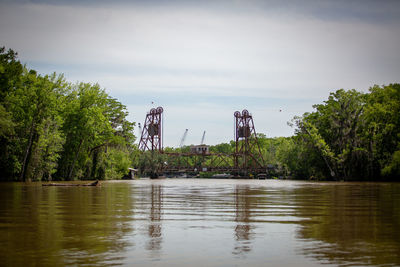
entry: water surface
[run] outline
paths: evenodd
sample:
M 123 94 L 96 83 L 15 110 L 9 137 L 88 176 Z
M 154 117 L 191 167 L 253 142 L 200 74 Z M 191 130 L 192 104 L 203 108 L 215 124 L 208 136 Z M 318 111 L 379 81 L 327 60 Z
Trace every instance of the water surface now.
M 320 183 L 266 180 L 177 179 L 103 182 L 101 187 L 43 187 L 39 184 L 4 183 L 0 185 L 0 265 L 11 266 L 61 266 L 65 265 L 98 266 L 110 265 L 137 266 L 279 266 L 400 266 L 400 184 L 386 183 Z

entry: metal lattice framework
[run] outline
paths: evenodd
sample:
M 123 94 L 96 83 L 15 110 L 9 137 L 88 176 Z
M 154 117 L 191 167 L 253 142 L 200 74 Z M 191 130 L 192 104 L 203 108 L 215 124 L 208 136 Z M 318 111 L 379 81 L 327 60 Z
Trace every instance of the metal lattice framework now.
M 212 153 L 207 151 L 179 153 L 175 152 L 167 152 L 163 151 L 162 140 L 163 136 L 162 121 L 163 108 L 160 107 L 152 109 L 147 113 L 138 148 L 142 151 L 153 151 L 159 153 L 162 164 L 148 165 L 144 171 L 158 174 L 167 173 L 198 172 L 205 170 L 209 172 L 227 172 L 236 175 L 244 175 L 262 173 L 266 172 L 265 165 L 257 138 L 252 115 L 246 109 L 241 112 L 237 111 L 234 113 L 235 127 L 234 139 L 235 141 L 235 153 Z M 154 155 L 152 152 L 151 156 L 153 160 Z
M 254 169 L 263 168 L 265 165 L 259 144 L 257 140 L 257 136 L 252 115 L 245 109 L 241 112 L 237 111 L 234 113 L 235 123 L 235 152 L 234 157 L 235 165 L 235 169 L 240 170 L 248 171 Z
M 205 153 L 201 154 L 193 153 L 184 153 L 164 152 L 166 165 L 164 165 L 162 171 L 167 172 L 197 172 L 206 170 L 207 171 L 232 171 L 234 167 L 231 154 L 217 153 Z
M 163 136 L 162 127 L 162 119 L 163 107 L 158 107 L 156 108 L 152 108 L 149 113 L 147 113 L 145 121 L 140 140 L 139 145 L 139 149 L 143 151 L 149 150 L 150 151 L 157 151 L 162 152 L 162 134 Z

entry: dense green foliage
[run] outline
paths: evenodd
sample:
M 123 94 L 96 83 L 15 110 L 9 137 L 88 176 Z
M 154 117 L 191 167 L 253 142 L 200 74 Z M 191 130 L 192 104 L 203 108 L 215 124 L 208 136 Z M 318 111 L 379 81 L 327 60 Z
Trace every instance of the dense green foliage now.
M 392 84 L 385 86 L 373 86 L 368 93 L 362 93 L 355 90 L 346 91 L 342 89 L 330 94 L 329 98 L 322 104 L 314 105 L 314 112 L 304 114 L 300 117 L 295 117 L 290 125 L 295 126 L 295 135 L 291 137 L 284 137 L 268 138 L 263 134 L 258 134 L 258 142 L 264 162 L 269 170 L 270 177 L 283 177 L 297 179 L 335 180 L 399 180 L 400 176 L 400 84 Z M 234 153 L 236 144 L 232 142 L 210 146 L 210 152 L 217 153 Z M 189 148 L 183 148 L 171 151 L 179 152 Z
M 274 166 L 272 175 L 296 179 L 339 180 L 400 180 L 400 84 L 391 84 L 386 86 L 373 86 L 368 93 L 362 93 L 355 90 L 346 91 L 342 89 L 330 94 L 329 98 L 322 104 L 314 105 L 314 112 L 304 114 L 300 117 L 295 117 L 290 125 L 295 126 L 295 135 L 291 137 L 266 138 L 264 134 L 259 134 L 258 139 L 264 159 L 266 164 Z
M 295 138 L 296 148 L 293 148 L 293 153 L 298 154 L 298 163 L 303 166 L 302 170 L 307 172 L 301 173 L 306 177 L 315 177 L 319 179 L 344 180 L 367 180 L 398 179 L 400 166 L 399 156 L 400 152 L 400 84 L 391 84 L 387 86 L 373 86 L 368 93 L 361 93 L 354 90 L 345 91 L 341 89 L 330 95 L 327 101 L 322 104 L 314 106 L 315 111 L 311 113 L 306 113 L 301 117 L 295 118 L 294 122 L 297 127 Z M 300 175 L 294 169 L 294 175 Z
M 66 82 L 62 75 L 55 74 L 42 76 L 27 68 L 18 61 L 16 53 L 3 47 L 0 51 L 0 166 L 1 180 L 17 180 L 21 181 L 38 180 L 110 179 L 121 178 L 131 166 L 137 167 L 144 174 L 148 174 L 167 165 L 182 167 L 188 166 L 195 167 L 200 171 L 202 166 L 220 165 L 233 166 L 233 159 L 230 155 L 235 152 L 235 142 L 218 144 L 210 147 L 210 152 L 220 154 L 219 162 L 211 157 L 193 156 L 179 157 L 159 155 L 149 152 L 138 154 L 137 148 L 133 144 L 135 138 L 132 132 L 134 124 L 128 121 L 126 107 L 110 96 L 97 84 L 81 83 L 73 84 Z M 329 98 L 323 104 L 313 105 L 315 111 L 293 119 L 291 125 L 295 127 L 295 135 L 291 137 L 268 138 L 263 134 L 258 134 L 258 147 L 271 177 L 284 177 L 298 179 L 339 180 L 398 180 L 400 176 L 400 84 L 391 84 L 386 86 L 374 86 L 366 93 L 350 90 L 346 91 L 342 89 L 330 94 Z M 164 148 L 167 153 L 185 153 L 190 151 L 190 146 L 180 148 Z
M 120 178 L 126 173 L 135 152 L 133 129 L 134 123 L 129 122 L 126 118 L 128 114 L 125 106 L 110 96 L 97 84 L 81 83 L 73 84 L 66 82 L 62 75 L 55 74 L 42 76 L 22 65 L 16 58 L 17 54 L 11 50 L 6 51 L 4 47 L 0 49 L 0 171 L 2 180 L 18 180 L 23 181 L 60 179 L 64 180 L 85 179 L 103 179 Z

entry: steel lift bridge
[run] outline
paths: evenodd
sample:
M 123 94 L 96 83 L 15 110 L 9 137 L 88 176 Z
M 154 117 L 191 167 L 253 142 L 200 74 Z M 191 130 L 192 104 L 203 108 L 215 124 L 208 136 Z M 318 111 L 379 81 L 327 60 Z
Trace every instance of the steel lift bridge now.
M 192 147 L 190 152 L 168 152 L 163 150 L 163 107 L 153 108 L 147 113 L 141 134 L 139 145 L 139 149 L 143 152 L 142 156 L 148 158 L 147 163 L 140 167 L 141 171 L 149 174 L 154 177 L 164 174 L 176 175 L 181 173 L 196 174 L 200 172 L 210 172 L 227 173 L 236 176 L 249 177 L 266 176 L 267 170 L 259 145 L 252 115 L 246 109 L 241 112 L 237 111 L 234 114 L 235 127 L 234 132 L 235 149 L 233 153 L 213 153 L 208 150 L 208 146 L 202 144 Z

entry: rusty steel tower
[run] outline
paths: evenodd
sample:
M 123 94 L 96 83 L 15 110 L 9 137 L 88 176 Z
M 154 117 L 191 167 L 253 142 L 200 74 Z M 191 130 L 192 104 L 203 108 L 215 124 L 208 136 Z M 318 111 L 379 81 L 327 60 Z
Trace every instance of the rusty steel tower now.
M 234 139 L 235 137 L 235 151 L 234 155 L 235 169 L 240 170 L 247 172 L 259 169 L 263 169 L 265 164 L 262 155 L 261 150 L 259 145 L 252 115 L 245 109 L 241 112 L 238 111 L 234 112 L 235 128 Z
M 162 139 L 163 132 L 162 123 L 162 119 L 163 107 L 156 107 L 158 108 L 153 108 L 147 113 L 139 144 L 139 149 L 143 151 L 149 150 L 150 151 L 157 151 L 162 152 L 163 148 Z

